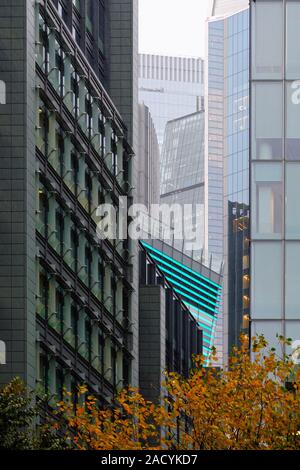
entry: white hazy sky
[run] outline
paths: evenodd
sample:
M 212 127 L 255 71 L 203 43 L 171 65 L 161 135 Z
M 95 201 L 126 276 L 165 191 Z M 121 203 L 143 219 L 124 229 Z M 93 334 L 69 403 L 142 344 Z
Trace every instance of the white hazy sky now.
M 141 53 L 149 53 L 165 55 L 204 57 L 205 51 L 205 19 L 207 16 L 208 0 L 139 0 L 139 49 Z

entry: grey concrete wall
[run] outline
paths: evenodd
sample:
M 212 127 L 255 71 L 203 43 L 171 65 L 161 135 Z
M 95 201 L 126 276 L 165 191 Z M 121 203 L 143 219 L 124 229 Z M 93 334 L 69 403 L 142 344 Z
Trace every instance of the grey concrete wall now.
M 0 384 L 6 383 L 15 375 L 21 376 L 31 387 L 35 386 L 35 219 L 35 125 L 34 121 L 35 91 L 34 1 L 29 0 L 0 0 L 0 80 L 5 81 L 7 90 L 6 104 L 0 104 L 0 340 L 5 341 L 7 349 L 7 365 L 0 365 Z
M 139 339 L 140 347 L 139 351 L 140 359 L 140 389 L 145 399 L 157 402 L 161 393 L 161 382 L 163 379 L 163 373 L 166 367 L 166 323 L 165 300 L 165 291 L 162 286 L 157 285 L 153 286 L 145 286 L 140 288 L 140 307 L 139 312 L 140 316 L 139 323 Z

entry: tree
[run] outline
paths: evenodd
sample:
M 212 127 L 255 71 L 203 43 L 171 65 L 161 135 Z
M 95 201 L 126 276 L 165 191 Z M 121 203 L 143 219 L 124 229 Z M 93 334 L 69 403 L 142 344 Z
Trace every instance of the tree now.
M 28 393 L 21 379 L 15 379 L 0 391 L 0 449 L 44 449 L 119 450 L 165 449 L 192 450 L 300 450 L 300 371 L 289 355 L 279 354 L 273 349 L 269 349 L 263 337 L 253 338 L 251 356 L 246 338 L 242 336 L 240 349 L 234 348 L 227 371 L 203 366 L 203 357 L 195 357 L 193 369 L 187 379 L 173 373 L 166 373 L 164 388 L 166 392 L 159 405 L 145 400 L 139 392 L 132 388 L 122 390 L 110 406 L 100 407 L 96 398 L 89 394 L 86 386 L 79 387 L 78 400 L 74 403 L 70 392 L 65 392 L 65 399 L 57 404 L 54 422 L 50 420 L 45 427 L 34 427 L 36 417 L 41 411 L 41 406 L 33 404 L 33 393 Z M 278 341 L 282 344 L 290 342 L 280 337 Z
M 66 392 L 67 399 L 58 403 L 57 415 L 60 419 L 55 425 L 56 430 L 65 429 L 65 438 L 73 448 L 80 450 L 127 450 L 158 449 L 162 443 L 161 426 L 168 424 L 172 413 L 168 413 L 165 407 L 156 405 L 144 399 L 138 391 L 132 388 L 124 389 L 118 396 L 114 404 L 103 409 L 98 408 L 96 399 L 91 395 L 87 395 L 87 387 L 81 385 L 78 392 L 78 403 L 75 407 L 71 400 L 71 393 Z
M 175 445 L 179 449 L 217 450 L 279 450 L 300 449 L 300 372 L 288 356 L 277 356 L 275 349 L 267 350 L 267 344 L 263 336 L 253 339 L 252 358 L 250 355 L 246 337 L 241 338 L 241 348 L 233 350 L 228 370 L 205 369 L 202 365 L 202 358 L 196 358 L 195 367 L 188 379 L 184 380 L 176 374 L 167 374 L 167 389 L 170 397 L 169 401 L 178 416 L 183 417 L 189 426 L 181 432 L 180 441 Z M 284 342 L 284 338 L 279 338 L 280 342 Z
M 51 425 L 38 427 L 36 421 L 41 411 L 42 404 L 36 404 L 34 399 L 35 393 L 32 391 L 29 393 L 24 383 L 20 378 L 16 377 L 8 384 L 0 390 L 0 449 L 20 450 L 41 449 L 57 449 L 62 448 L 62 442 L 54 433 Z
M 113 406 L 105 409 L 98 409 L 95 398 L 89 395 L 84 398 L 88 390 L 84 387 L 79 390 L 83 402 L 75 407 L 70 400 L 60 402 L 58 407 L 59 421 L 55 427 L 66 430 L 66 435 L 71 445 L 78 449 L 117 450 L 163 449 L 224 450 L 239 450 L 300 449 L 300 372 L 288 356 L 279 357 L 274 350 L 268 350 L 266 341 L 261 337 L 253 340 L 252 357 L 250 357 L 248 345 L 245 338 L 241 338 L 242 348 L 233 350 L 228 370 L 221 370 L 203 367 L 203 357 L 197 357 L 189 378 L 185 379 L 174 373 L 166 373 L 164 406 L 156 405 L 146 401 L 135 389 L 123 390 Z
M 26 449 L 30 449 L 32 445 L 32 435 L 27 431 L 32 424 L 35 414 L 35 410 L 32 401 L 32 394 L 28 395 L 24 384 L 19 378 L 15 378 L 0 391 L 0 448 L 5 449 L 13 449 L 17 450 Z

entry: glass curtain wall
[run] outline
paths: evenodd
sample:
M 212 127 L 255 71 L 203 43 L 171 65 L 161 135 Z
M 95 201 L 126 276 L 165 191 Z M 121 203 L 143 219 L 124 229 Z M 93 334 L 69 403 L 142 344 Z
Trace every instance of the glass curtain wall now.
M 251 169 L 252 173 L 252 219 L 251 304 L 252 334 L 263 333 L 273 346 L 277 344 L 276 333 L 296 340 L 300 338 L 300 317 L 298 309 L 298 288 L 300 280 L 299 262 L 300 256 L 300 220 L 298 204 L 300 192 L 299 188 L 300 166 L 300 59 L 299 51 L 300 31 L 300 1 L 288 0 L 261 0 L 251 4 L 252 39 L 252 79 L 251 83 L 252 103 Z

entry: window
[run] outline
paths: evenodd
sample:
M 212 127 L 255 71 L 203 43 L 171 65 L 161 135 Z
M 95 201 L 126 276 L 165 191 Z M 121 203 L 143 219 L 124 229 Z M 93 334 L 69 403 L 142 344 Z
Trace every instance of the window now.
M 74 229 L 72 229 L 71 232 L 71 253 L 72 259 L 70 265 L 71 263 L 71 270 L 72 268 L 74 272 L 77 272 L 78 266 L 78 248 L 79 242 L 78 235 Z
M 61 255 L 63 255 L 63 251 L 64 231 L 64 219 L 63 214 L 60 209 L 56 211 L 56 228 L 55 226 L 56 234 L 56 238 L 57 242 L 56 249 Z
M 253 78 L 281 78 L 283 74 L 283 6 L 282 2 L 274 1 L 260 1 L 253 4 L 252 12 L 253 44 L 253 67 L 252 72 Z
M 282 275 L 283 271 L 282 258 L 282 246 L 281 242 L 253 242 L 252 247 L 252 274 L 251 289 L 252 317 L 254 320 L 258 318 L 266 319 L 273 318 L 280 318 L 282 307 Z
M 91 324 L 89 319 L 88 318 L 85 322 L 85 340 L 86 354 L 86 358 L 90 363 L 92 359 L 92 331 Z
M 252 221 L 252 226 L 253 238 L 257 237 L 262 238 L 279 238 L 282 231 L 282 167 L 280 163 L 257 163 L 253 165 L 253 183 L 252 202 L 253 206 Z
M 62 289 L 58 289 L 56 292 L 56 321 L 55 328 L 62 336 L 64 332 L 64 297 Z
M 282 325 L 280 321 L 253 321 L 252 324 L 252 330 L 253 335 L 257 336 L 263 334 L 265 338 L 268 342 L 268 347 L 270 348 L 275 347 L 278 353 L 282 352 L 281 351 L 281 347 L 276 336 L 277 335 L 282 335 L 283 333 L 282 329 Z
M 299 79 L 300 75 L 300 57 L 299 53 L 300 31 L 299 25 L 300 23 L 300 1 L 288 1 L 286 9 L 286 29 L 287 35 L 286 42 L 287 40 L 286 48 L 287 46 L 286 61 L 286 70 L 287 78 L 292 79 Z
M 286 102 L 287 110 L 286 133 L 286 158 L 289 160 L 296 160 L 300 161 L 300 91 L 299 93 L 300 81 L 293 82 L 287 83 L 286 88 Z
M 46 138 L 47 138 L 49 130 L 49 123 L 47 113 L 43 102 L 42 101 L 38 110 L 37 134 L 37 146 L 40 151 L 45 155 Z
M 72 153 L 71 156 L 71 170 L 72 180 L 71 189 L 74 194 L 76 194 L 77 190 L 78 182 L 78 176 L 79 168 L 78 161 L 76 153 Z
M 47 358 L 45 354 L 41 354 L 39 360 L 39 376 L 42 388 L 42 393 L 47 394 L 49 390 L 49 363 Z
M 80 11 L 80 1 L 82 0 L 73 0 L 73 4 L 75 8 L 76 8 L 79 13 Z
M 286 294 L 285 303 L 285 314 L 286 318 L 295 319 L 299 319 L 299 297 L 300 273 L 300 268 L 299 270 L 300 262 L 300 242 L 286 242 L 286 277 L 285 290 Z
M 40 233 L 45 237 L 46 237 L 47 218 L 48 208 L 48 201 L 46 191 L 43 186 L 38 189 L 38 199 L 37 220 L 37 228 Z
M 64 373 L 62 367 L 58 366 L 56 368 L 56 394 L 58 399 L 62 401 L 64 398 Z
M 87 209 L 89 213 L 91 213 L 92 207 L 92 179 L 88 171 L 86 171 L 85 174 L 85 182 L 86 194 L 88 205 Z
M 71 80 L 72 99 L 73 109 L 73 113 L 77 116 L 79 112 L 79 78 L 77 74 L 75 73 L 74 73 Z
M 252 277 L 251 288 L 252 310 L 252 319 L 263 318 L 281 318 L 282 296 L 282 275 L 283 271 L 282 260 L 282 246 L 280 242 L 254 242 L 252 246 Z
M 253 116 L 253 132 L 254 140 L 252 144 L 252 159 L 282 159 L 282 147 L 283 125 L 282 121 L 283 117 L 283 107 L 282 103 L 283 99 L 282 86 L 278 83 L 258 83 L 254 85 L 253 92 L 253 105 L 254 109 Z
M 74 304 L 71 307 L 71 343 L 74 348 L 77 349 L 78 343 L 78 312 Z
M 40 271 L 39 276 L 39 290 L 38 295 L 37 312 L 41 317 L 45 319 L 46 315 L 46 310 L 48 307 L 48 295 L 49 285 L 47 277 L 45 273 Z
M 293 238 L 300 239 L 300 213 L 299 209 L 300 191 L 300 163 L 287 163 L 286 166 L 286 238 Z
M 92 33 L 93 31 L 93 25 L 94 11 L 93 6 L 94 0 L 87 0 L 86 5 L 87 10 L 86 15 L 86 26 L 88 30 Z
M 85 268 L 86 274 L 85 281 L 88 286 L 91 286 L 91 273 L 92 259 L 92 255 L 91 251 L 89 247 L 86 247 L 85 250 Z

